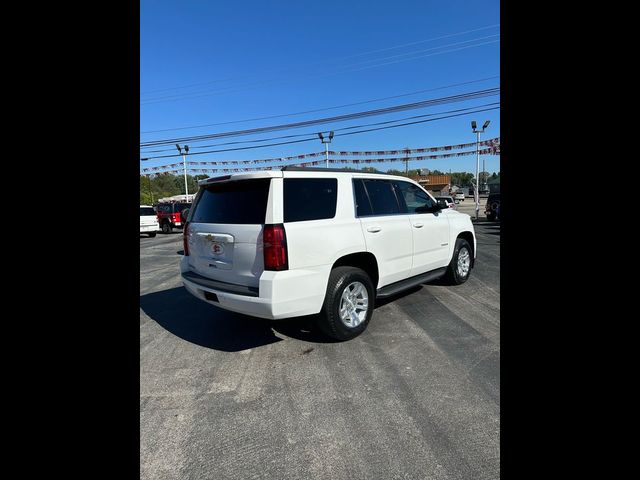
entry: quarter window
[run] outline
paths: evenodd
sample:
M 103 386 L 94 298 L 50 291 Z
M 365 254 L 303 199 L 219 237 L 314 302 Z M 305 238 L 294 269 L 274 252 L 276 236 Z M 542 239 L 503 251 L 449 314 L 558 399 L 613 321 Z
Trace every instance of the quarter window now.
M 284 223 L 310 220 L 314 220 L 334 218 L 336 213 L 337 195 L 337 179 L 333 178 L 285 178 L 283 190 L 284 202 Z

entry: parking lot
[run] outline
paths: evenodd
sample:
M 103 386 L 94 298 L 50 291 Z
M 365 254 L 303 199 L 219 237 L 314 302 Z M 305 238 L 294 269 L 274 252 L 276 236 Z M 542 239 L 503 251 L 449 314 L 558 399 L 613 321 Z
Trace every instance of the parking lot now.
M 436 280 L 378 304 L 368 329 L 356 339 L 342 343 L 331 342 L 315 331 L 310 317 L 270 322 L 224 311 L 193 298 L 181 285 L 178 265 L 182 252 L 181 232 L 149 238 L 140 236 L 140 447 L 141 479 L 238 479 L 261 478 L 314 479 L 498 479 L 500 471 L 500 222 L 486 222 L 482 204 L 477 225 L 478 258 L 468 282 L 454 288 Z M 473 215 L 475 207 L 472 197 L 459 204 L 459 211 Z

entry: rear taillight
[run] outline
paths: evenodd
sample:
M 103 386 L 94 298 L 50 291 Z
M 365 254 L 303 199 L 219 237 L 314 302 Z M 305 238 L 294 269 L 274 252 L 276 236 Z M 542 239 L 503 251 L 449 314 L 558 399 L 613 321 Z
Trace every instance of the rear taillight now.
M 275 224 L 271 225 L 265 225 L 263 235 L 264 267 L 265 270 L 279 271 L 288 269 L 288 260 L 285 230 L 283 224 Z
M 183 230 L 183 246 L 184 254 L 185 256 L 189 256 L 189 247 L 188 243 L 189 237 L 188 239 L 189 228 L 189 224 L 185 223 Z

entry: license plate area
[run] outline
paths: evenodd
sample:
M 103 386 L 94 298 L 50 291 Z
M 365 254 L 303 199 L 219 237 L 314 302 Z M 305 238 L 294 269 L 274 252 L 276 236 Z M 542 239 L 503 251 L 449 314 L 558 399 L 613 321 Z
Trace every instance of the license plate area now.
M 220 270 L 231 270 L 233 267 L 233 259 L 235 242 L 233 236 L 228 234 L 198 233 L 200 246 L 201 261 L 209 268 L 214 268 Z

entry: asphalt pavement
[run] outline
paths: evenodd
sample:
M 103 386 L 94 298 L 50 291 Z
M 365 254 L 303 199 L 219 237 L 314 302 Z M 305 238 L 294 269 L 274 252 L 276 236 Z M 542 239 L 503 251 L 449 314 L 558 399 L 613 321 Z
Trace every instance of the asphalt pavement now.
M 337 343 L 324 338 L 313 328 L 310 316 L 273 323 L 225 311 L 195 299 L 181 285 L 178 266 L 182 251 L 181 233 L 140 238 L 140 459 L 142 479 L 475 479 L 499 479 L 500 468 L 500 224 L 485 221 L 477 223 L 478 257 L 470 278 L 463 286 L 448 286 L 436 280 L 378 304 L 368 330 L 352 341 Z

